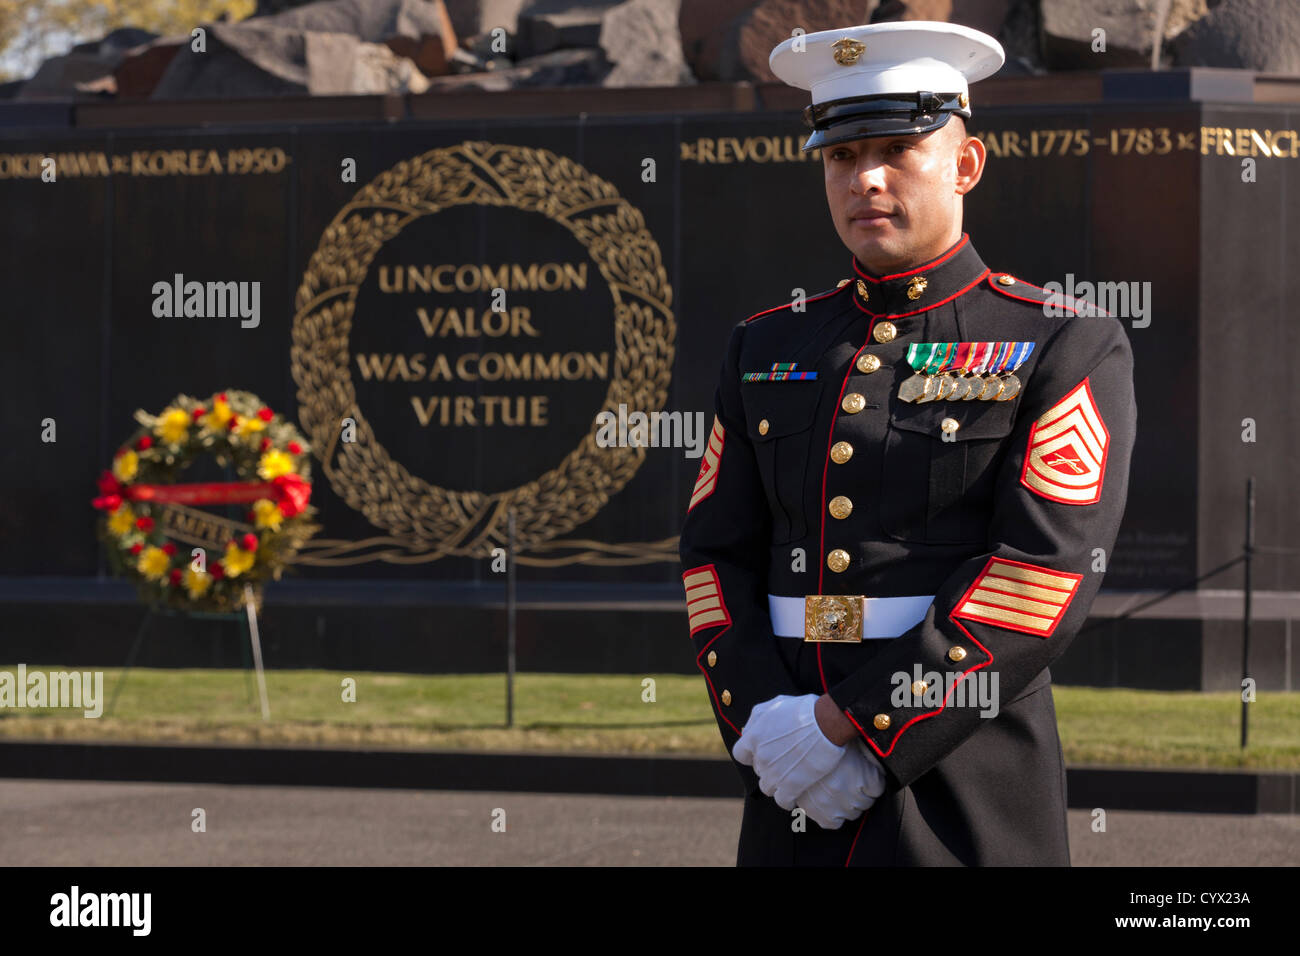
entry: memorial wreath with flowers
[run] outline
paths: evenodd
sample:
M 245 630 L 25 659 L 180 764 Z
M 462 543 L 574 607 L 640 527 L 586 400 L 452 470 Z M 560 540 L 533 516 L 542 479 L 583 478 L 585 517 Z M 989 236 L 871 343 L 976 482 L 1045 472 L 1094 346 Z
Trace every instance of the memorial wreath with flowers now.
M 110 470 L 102 472 L 93 506 L 103 512 L 99 530 L 113 569 L 136 582 L 143 600 L 182 610 L 230 612 L 246 603 L 246 587 L 251 586 L 255 606 L 260 606 L 262 584 L 280 577 L 285 565 L 319 527 L 312 522 L 309 445 L 293 424 L 271 410 L 250 392 L 227 390 L 204 401 L 181 394 L 156 416 L 137 409 L 138 430 L 116 451 Z M 178 484 L 181 473 L 203 455 L 212 455 L 219 466 L 231 468 L 239 481 Z M 246 524 L 196 511 L 192 506 L 247 504 Z

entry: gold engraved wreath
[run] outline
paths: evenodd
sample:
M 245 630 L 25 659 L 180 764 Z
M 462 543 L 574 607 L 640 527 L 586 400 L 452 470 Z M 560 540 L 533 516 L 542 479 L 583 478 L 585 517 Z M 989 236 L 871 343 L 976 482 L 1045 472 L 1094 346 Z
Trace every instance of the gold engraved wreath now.
M 410 222 L 454 206 L 476 204 L 538 212 L 568 229 L 585 248 L 607 283 L 614 302 L 616 348 L 613 375 L 602 408 L 616 413 L 620 403 L 645 412 L 662 409 L 671 377 L 676 331 L 669 286 L 659 250 L 640 212 L 619 196 L 615 188 L 571 160 L 542 149 L 469 141 L 402 161 L 365 186 L 333 218 L 310 261 L 296 296 L 290 367 L 298 388 L 301 424 L 319 453 L 326 476 L 336 493 L 377 527 L 384 528 L 415 551 L 481 558 L 506 541 L 508 512 L 516 515 L 516 548 L 522 550 L 568 532 L 590 519 L 630 480 L 646 457 L 644 447 L 599 448 L 594 413 L 592 429 L 558 466 L 527 484 L 496 494 L 441 488 L 412 474 L 381 447 L 357 401 L 350 371 L 348 344 L 356 298 L 374 256 Z M 342 443 L 339 436 L 345 417 L 356 422 L 356 442 Z

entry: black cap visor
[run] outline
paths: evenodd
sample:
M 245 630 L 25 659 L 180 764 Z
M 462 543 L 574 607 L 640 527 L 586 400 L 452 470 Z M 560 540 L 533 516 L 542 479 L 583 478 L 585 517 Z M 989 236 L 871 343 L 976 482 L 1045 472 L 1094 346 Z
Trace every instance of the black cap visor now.
M 808 107 L 804 112 L 805 124 L 813 128 L 813 132 L 801 149 L 806 151 L 863 138 L 920 134 L 942 128 L 954 112 L 969 119 L 970 111 L 960 105 L 958 94 L 939 94 L 920 92 L 913 97 L 892 95 L 861 97 L 839 100 Z

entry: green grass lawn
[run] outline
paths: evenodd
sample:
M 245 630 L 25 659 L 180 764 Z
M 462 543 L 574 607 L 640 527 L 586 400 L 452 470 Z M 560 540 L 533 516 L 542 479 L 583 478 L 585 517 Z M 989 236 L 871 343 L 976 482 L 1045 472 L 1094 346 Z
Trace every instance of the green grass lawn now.
M 589 675 L 522 674 L 516 681 L 515 728 L 504 727 L 505 683 L 502 675 L 432 676 L 311 671 L 271 671 L 266 674 L 273 720 L 262 722 L 251 674 L 237 670 L 132 670 L 111 716 L 106 704 L 121 670 L 104 670 L 105 716 L 90 720 L 71 710 L 0 709 L 0 736 L 6 739 L 215 743 L 225 744 L 690 754 L 725 757 L 700 677 L 676 675 Z M 1202 693 L 1054 687 L 1060 730 L 1067 763 L 1157 766 L 1300 769 L 1300 693 L 1262 693 L 1251 707 L 1251 745 L 1243 755 L 1238 746 L 1240 699 L 1234 692 Z M 350 676 L 356 679 L 356 703 L 342 701 L 342 681 Z M 643 701 L 644 676 L 655 679 L 654 702 Z M 28 665 L 28 672 L 70 669 L 57 665 Z

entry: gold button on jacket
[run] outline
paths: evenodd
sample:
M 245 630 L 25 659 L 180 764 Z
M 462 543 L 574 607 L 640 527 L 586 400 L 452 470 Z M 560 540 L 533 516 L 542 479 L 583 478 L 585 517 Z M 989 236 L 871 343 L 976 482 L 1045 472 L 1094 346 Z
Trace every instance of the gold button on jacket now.
M 866 404 L 864 395 L 857 393 L 850 393 L 845 395 L 841 405 L 842 410 L 848 414 L 855 414 L 863 410 Z
M 848 518 L 852 512 L 853 508 L 853 503 L 848 497 L 840 495 L 833 498 L 829 504 L 829 512 L 834 518 L 842 520 Z
M 856 367 L 859 372 L 866 374 L 873 373 L 881 367 L 881 360 L 877 355 L 869 353 L 862 353 L 859 357 L 856 363 Z
M 878 343 L 889 343 L 896 337 L 897 329 L 893 323 L 888 321 L 884 321 L 877 324 L 873 331 L 873 336 Z
M 834 549 L 827 555 L 827 566 L 833 571 L 840 574 L 848 568 L 851 560 L 849 555 L 845 550 L 839 549 Z

